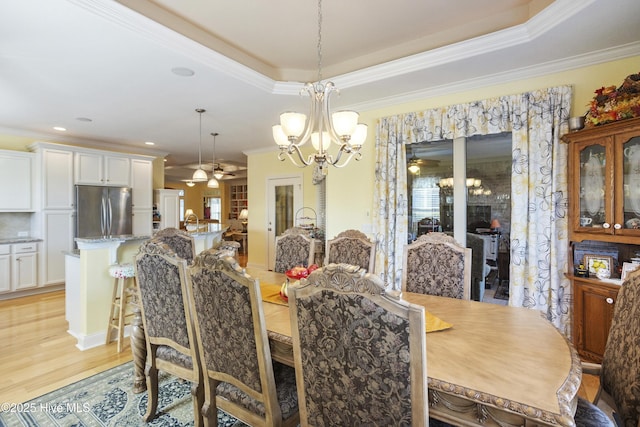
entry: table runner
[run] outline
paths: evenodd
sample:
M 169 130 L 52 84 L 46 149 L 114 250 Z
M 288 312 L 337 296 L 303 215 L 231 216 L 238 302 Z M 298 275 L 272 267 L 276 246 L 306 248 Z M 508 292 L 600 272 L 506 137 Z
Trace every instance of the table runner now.
M 280 295 L 280 291 L 281 285 L 260 282 L 262 298 L 263 301 L 280 305 L 288 306 L 288 302 Z M 425 310 L 425 327 L 427 333 L 450 329 L 453 325 L 444 321 Z

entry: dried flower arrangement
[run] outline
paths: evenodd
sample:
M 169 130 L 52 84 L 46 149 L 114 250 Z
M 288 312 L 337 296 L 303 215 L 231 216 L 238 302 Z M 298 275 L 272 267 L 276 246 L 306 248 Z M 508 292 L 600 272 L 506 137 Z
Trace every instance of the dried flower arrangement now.
M 587 127 L 591 127 L 615 121 L 636 117 L 640 117 L 640 72 L 626 77 L 623 83 L 620 87 L 613 86 L 603 87 L 595 91 L 595 96 L 589 105 L 589 110 L 586 115 L 585 124 Z

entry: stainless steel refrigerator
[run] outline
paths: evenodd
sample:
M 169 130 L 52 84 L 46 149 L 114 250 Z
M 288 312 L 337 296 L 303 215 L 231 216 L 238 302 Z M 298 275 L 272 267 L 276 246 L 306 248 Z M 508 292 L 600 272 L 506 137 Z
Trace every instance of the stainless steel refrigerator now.
M 132 234 L 132 211 L 131 188 L 125 187 L 116 187 L 76 185 L 75 190 L 75 202 L 76 212 L 75 237 L 82 238 L 105 237 Z

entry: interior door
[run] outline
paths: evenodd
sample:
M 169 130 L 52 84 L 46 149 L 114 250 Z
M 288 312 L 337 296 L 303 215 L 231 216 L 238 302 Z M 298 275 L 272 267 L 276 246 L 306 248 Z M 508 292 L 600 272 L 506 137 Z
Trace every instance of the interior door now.
M 267 243 L 268 269 L 273 270 L 275 263 L 275 238 L 281 234 L 287 229 L 294 226 L 295 214 L 303 206 L 302 181 L 302 175 L 268 179 L 267 186 L 267 212 L 268 216 L 267 233 Z

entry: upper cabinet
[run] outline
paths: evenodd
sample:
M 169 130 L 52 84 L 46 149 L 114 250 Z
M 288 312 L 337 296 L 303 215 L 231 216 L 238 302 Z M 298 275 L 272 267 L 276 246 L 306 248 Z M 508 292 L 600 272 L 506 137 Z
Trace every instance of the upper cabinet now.
M 75 183 L 89 185 L 126 186 L 131 186 L 131 181 L 130 177 L 131 171 L 131 161 L 129 157 L 125 155 L 107 154 L 78 151 L 74 156 Z
M 9 212 L 34 211 L 34 206 L 33 198 L 34 190 L 34 154 L 32 153 L 7 150 L 0 150 L 0 187 L 0 211 Z
M 640 118 L 626 120 L 570 133 L 564 136 L 563 140 L 569 143 L 569 214 L 570 241 L 595 240 L 637 244 L 640 236 Z

